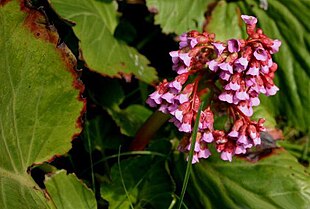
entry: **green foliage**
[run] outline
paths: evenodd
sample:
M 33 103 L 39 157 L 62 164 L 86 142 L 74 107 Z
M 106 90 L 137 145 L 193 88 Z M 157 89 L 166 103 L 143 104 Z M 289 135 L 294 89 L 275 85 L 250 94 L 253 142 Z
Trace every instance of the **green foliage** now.
M 191 198 L 191 208 L 262 208 L 269 208 L 271 209 L 284 208 L 288 209 L 297 207 L 306 209 L 309 205 L 310 193 L 310 173 L 302 165 L 298 164 L 297 160 L 284 150 L 275 150 L 272 156 L 263 159 L 255 163 L 246 161 L 243 159 L 234 159 L 234 163 L 225 162 L 214 156 L 209 159 L 193 166 L 192 178 L 189 184 L 188 193 Z M 183 157 L 178 162 L 177 172 L 183 177 L 185 168 L 184 167 Z M 193 207 L 192 204 L 196 205 Z
M 0 3 L 0 90 L 0 208 L 97 208 L 123 208 L 150 208 L 158 209 L 173 208 L 182 190 L 186 190 L 183 207 L 194 208 L 309 208 L 310 182 L 309 166 L 310 88 L 310 62 L 309 58 L 310 36 L 309 13 L 310 1 L 268 1 L 268 10 L 260 8 L 259 1 L 173 0 L 146 0 L 146 5 L 128 5 L 125 1 L 99 0 L 51 0 L 50 4 L 60 17 L 52 12 L 47 1 L 27 1 L 28 8 L 23 7 L 24 0 Z M 147 29 L 135 24 L 136 18 L 142 19 L 156 29 L 155 24 L 160 26 L 163 33 L 181 34 L 189 30 L 205 31 L 216 33 L 216 40 L 244 37 L 240 18 L 241 14 L 258 16 L 258 24 L 268 36 L 282 40 L 280 51 L 273 59 L 280 65 L 276 75 L 276 84 L 281 89 L 277 95 L 269 98 L 261 97 L 261 105 L 255 109 L 255 118 L 265 117 L 267 128 L 281 127 L 288 140 L 277 143 L 289 151 L 264 145 L 245 157 L 264 158 L 254 163 L 235 157 L 232 163 L 222 161 L 213 149 L 213 155 L 192 167 L 187 188 L 183 187 L 186 163 L 184 156 L 178 153 L 174 142 L 183 137 L 168 125 L 163 127 L 146 151 L 128 151 L 128 145 L 142 125 L 153 112 L 143 104 L 150 88 L 149 84 L 157 80 L 156 72 L 143 54 L 147 55 L 154 67 L 159 63 L 158 54 L 165 50 L 174 50 L 163 44 L 163 38 L 174 44 L 172 37 L 157 33 L 144 37 L 142 31 Z M 81 132 L 77 122 L 84 105 L 78 98 L 80 92 L 73 86 L 79 78 L 85 84 L 86 113 L 82 124 L 83 132 L 76 140 L 81 144 L 71 147 L 72 136 Z M 79 46 L 80 54 L 76 58 L 63 42 L 62 35 L 72 29 L 78 39 L 74 45 Z M 160 121 L 152 120 L 144 130 L 153 134 L 165 117 L 161 116 Z M 140 7 L 153 13 L 155 23 L 150 13 L 133 18 L 135 13 L 129 9 Z M 78 79 L 71 75 L 77 59 L 82 70 Z M 228 118 L 224 116 L 215 122 L 215 126 L 224 128 Z M 42 172 L 41 176 L 34 176 L 32 165 L 42 164 L 36 168 Z M 170 69 L 157 69 L 168 78 Z M 43 168 L 51 163 L 58 164 L 52 169 Z M 71 163 L 57 157 L 65 154 Z M 67 175 L 61 168 L 76 173 Z M 128 9 L 121 15 L 122 8 Z M 121 145 L 123 152 L 117 151 Z M 103 204 L 101 197 L 108 202 Z M 44 5 L 35 6 L 31 3 Z M 135 48 L 139 48 L 141 54 Z
M 121 109 L 117 108 L 112 110 L 107 111 L 111 114 L 116 123 L 120 128 L 121 133 L 126 135 L 129 136 L 134 137 L 137 131 L 152 113 L 150 110 L 143 106 L 139 105 L 131 105 L 125 109 Z
M 93 192 L 80 182 L 77 177 L 73 174 L 67 175 L 65 170 L 59 171 L 51 177 L 47 178 L 45 184 L 50 195 L 53 200 L 53 202 L 58 209 L 74 209 L 78 208 L 89 209 L 93 209 L 97 208 L 96 201 Z
M 33 164 L 48 160 L 55 154 L 63 154 L 69 150 L 71 146 L 70 141 L 73 135 L 81 131 L 76 126 L 76 122 L 82 108 L 83 103 L 77 100 L 79 93 L 73 86 L 73 78 L 55 45 L 36 38 L 24 24 L 26 13 L 20 11 L 18 2 L 13 1 L 0 8 L 0 50 L 4 52 L 0 58 L 0 81 L 1 85 L 0 92 L 0 151 L 1 155 L 0 166 L 0 194 L 0 208 L 55 208 L 51 200 L 47 201 L 40 189 L 27 172 L 27 168 Z M 55 197 L 54 201 L 60 197 Z
M 212 11 L 210 19 L 208 24 L 206 25 L 205 30 L 216 34 L 216 39 L 219 40 L 227 40 L 233 38 L 237 39 L 241 39 L 244 32 L 241 27 L 242 26 L 240 16 L 242 14 L 239 7 L 234 3 L 228 3 L 225 1 L 219 1 L 216 5 L 216 6 Z
M 200 31 L 202 28 L 205 21 L 204 14 L 207 10 L 207 6 L 216 0 L 194 0 L 196 1 L 188 0 L 181 0 L 177 2 L 173 0 L 146 0 L 147 6 L 150 11 L 155 13 L 155 24 L 160 24 L 161 27 L 164 33 L 175 33 L 179 35 L 187 31 L 192 30 L 196 30 Z
M 172 193 L 174 190 L 174 186 L 165 161 L 165 158 L 152 156 L 152 153 L 151 156 L 139 156 L 134 158 L 123 160 L 119 163 L 114 165 L 111 170 L 111 182 L 102 184 L 101 189 L 101 193 L 103 198 L 109 201 L 110 207 L 111 209 L 118 208 L 129 208 L 132 206 L 135 208 L 168 208 L 173 202 Z M 164 152 L 172 147 L 169 142 L 161 140 L 151 146 L 151 151 Z
M 89 68 L 105 75 L 118 77 L 124 74 L 134 74 L 139 79 L 145 82 L 150 83 L 156 79 L 156 72 L 154 68 L 148 66 L 149 64 L 148 60 L 142 55 L 137 52 L 137 50 L 114 38 L 113 35 L 118 22 L 117 18 L 116 5 L 114 1 L 110 2 L 91 0 L 90 1 L 86 0 L 81 1 L 75 0 L 52 0 L 51 4 L 62 17 L 77 24 L 72 28 L 80 41 L 80 47 L 82 51 L 82 55 Z

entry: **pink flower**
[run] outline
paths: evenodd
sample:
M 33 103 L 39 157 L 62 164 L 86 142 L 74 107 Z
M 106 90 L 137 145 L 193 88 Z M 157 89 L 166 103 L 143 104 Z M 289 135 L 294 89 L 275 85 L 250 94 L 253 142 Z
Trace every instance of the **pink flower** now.
M 156 104 L 161 104 L 162 99 L 161 96 L 163 95 L 158 93 L 160 92 L 156 91 L 152 93 L 149 98 L 153 100 Z
M 175 95 L 169 92 L 168 92 L 162 95 L 163 100 L 164 99 L 169 103 L 173 103 L 173 102 Z
M 250 67 L 246 74 L 249 75 L 258 76 L 259 72 L 259 68 L 255 67 Z
M 166 104 L 161 104 L 161 105 L 158 110 L 162 112 L 162 113 L 169 114 L 168 107 L 168 105 Z
M 169 54 L 172 58 L 172 62 L 175 64 L 178 63 L 179 59 L 179 52 L 177 51 L 173 51 L 169 52 Z
M 249 117 L 253 115 L 253 111 L 252 107 L 248 105 L 248 102 L 243 102 L 245 101 L 241 102 L 240 102 L 238 106 L 238 108 L 241 112 L 242 111 L 243 114 Z
M 247 68 L 249 61 L 246 59 L 248 58 L 242 57 L 238 59 L 237 59 L 234 64 L 235 65 L 235 69 L 237 72 L 241 72 L 245 70 Z
M 202 136 L 201 140 L 206 142 L 209 143 L 213 142 L 214 140 L 214 138 L 211 132 L 207 131 L 208 132 L 204 132 Z
M 216 53 L 217 51 L 217 55 L 221 55 L 225 48 L 225 46 L 223 44 L 219 43 L 212 43 L 212 44 L 215 48 Z
M 180 92 L 182 88 L 182 85 L 179 81 L 175 80 L 174 81 L 169 83 L 168 85 L 170 88 L 174 88 L 177 92 Z
M 184 63 L 187 67 L 190 66 L 191 60 L 191 56 L 190 58 L 189 53 L 180 53 L 179 56 L 180 58 Z
M 179 128 L 179 131 L 187 133 L 190 133 L 192 130 L 191 124 L 187 123 L 182 123 Z
M 183 111 L 182 111 L 178 109 L 174 111 L 174 115 L 177 120 L 181 122 L 182 122 L 183 116 Z
M 239 136 L 239 132 L 235 130 L 232 130 L 228 135 L 228 136 L 233 137 L 238 137 Z
M 239 91 L 238 93 L 237 91 L 235 95 L 238 100 L 248 100 L 249 99 L 249 95 L 244 91 Z
M 180 94 L 175 97 L 175 101 L 179 101 L 180 104 L 182 104 L 188 101 L 189 101 L 189 97 L 188 94 L 184 94 L 182 93 Z
M 227 43 L 228 45 L 228 50 L 230 53 L 239 52 L 240 50 L 240 44 L 238 40 L 234 39 L 230 39 L 230 41 L 229 39 Z
M 245 154 L 246 152 L 246 148 L 242 145 L 237 145 L 235 150 L 235 154 Z
M 190 42 L 191 49 L 192 48 L 194 48 L 198 43 L 197 39 L 196 38 L 192 38 Z
M 187 33 L 183 33 L 183 34 L 179 36 L 180 41 L 179 46 L 180 49 L 188 46 L 188 38 Z
M 199 123 L 199 128 L 203 130 L 207 129 L 211 131 L 213 130 L 214 117 L 213 112 L 209 109 L 211 108 L 208 108 L 201 113 L 201 117 Z
M 219 95 L 219 100 L 228 102 L 229 103 L 233 103 L 233 94 L 231 93 L 229 93 L 225 91 L 224 93 L 223 91 L 223 93 Z
M 151 107 L 156 107 L 157 105 L 153 99 L 149 97 L 146 101 L 147 104 Z
M 269 72 L 269 66 L 265 65 L 261 66 L 261 72 L 265 74 L 268 74 Z
M 223 71 L 226 71 L 230 73 L 231 74 L 233 74 L 233 69 L 232 65 L 231 65 L 228 63 L 224 62 L 218 65 Z
M 241 17 L 246 24 L 249 25 L 253 25 L 257 23 L 257 18 L 253 17 L 255 16 L 241 15 Z
M 251 126 L 248 126 L 247 130 L 251 139 L 253 140 L 253 144 L 255 145 L 259 145 L 261 142 L 261 138 L 260 140 L 259 133 L 257 131 L 255 126 L 253 125 L 249 125 Z
M 252 121 L 253 107 L 260 105 L 259 94 L 264 94 L 268 96 L 276 94 L 279 89 L 274 83 L 275 73 L 278 67 L 276 63 L 272 61 L 272 54 L 277 53 L 282 42 L 277 39 L 273 40 L 263 33 L 262 29 L 256 28 L 257 20 L 254 16 L 242 15 L 241 17 L 246 24 L 246 31 L 249 36 L 245 39 L 231 39 L 224 42 L 215 41 L 215 34 L 210 34 L 206 32 L 191 31 L 180 36 L 179 50 L 170 52 L 173 64 L 172 69 L 179 74 L 173 81 L 169 82 L 166 79 L 156 87 L 156 91 L 150 94 L 146 102 L 152 107 L 160 106 L 158 110 L 172 116 L 170 120 L 181 132 L 187 133 L 180 142 L 180 151 L 188 153 L 194 125 L 198 111 L 203 99 L 207 99 L 206 107 L 201 113 L 198 125 L 197 141 L 195 142 L 194 153 L 192 163 L 198 163 L 200 158 L 208 158 L 211 154 L 207 144 L 214 143 L 216 150 L 220 153 L 223 160 L 231 161 L 234 154 L 245 154 L 248 149 L 261 143 L 260 132 L 265 131 L 263 124 L 265 120 Z M 214 130 L 214 117 L 227 115 L 228 119 L 223 130 Z
M 214 60 L 212 60 L 208 62 L 209 69 L 214 72 L 216 72 L 218 69 L 218 65 L 219 63 Z
M 220 73 L 220 78 L 223 80 L 228 81 L 230 79 L 231 75 L 230 73 L 225 73 L 227 72 L 223 71 Z
M 200 150 L 200 146 L 199 142 L 196 141 L 195 143 L 194 150 L 195 152 L 199 152 Z M 190 142 L 187 147 L 187 150 L 190 151 L 191 147 L 191 139 Z
M 265 61 L 269 58 L 268 57 L 267 53 L 265 49 L 261 47 L 260 47 L 256 49 L 254 53 L 254 57 L 258 60 L 261 61 Z
M 279 50 L 280 45 L 281 47 L 281 41 L 276 39 L 276 40 L 273 41 L 273 46 L 272 44 L 270 53 L 273 54 L 278 52 Z
M 277 86 L 273 85 L 271 85 L 271 86 L 266 88 L 266 96 L 268 96 L 275 95 L 278 90 L 279 92 L 279 88 Z
M 258 106 L 260 103 L 260 101 L 258 97 L 250 97 L 250 105 L 253 106 Z
M 209 149 L 205 148 L 206 149 L 200 149 L 200 150 L 198 154 L 198 158 L 207 158 L 211 155 L 211 151 L 210 153 Z
M 221 158 L 222 160 L 231 162 L 232 160 L 232 153 L 231 152 L 223 151 L 221 154 Z
M 198 162 L 199 162 L 198 152 L 197 154 L 196 152 L 193 156 L 192 160 L 192 164 L 194 164 Z M 189 155 L 187 158 L 187 162 L 189 159 Z

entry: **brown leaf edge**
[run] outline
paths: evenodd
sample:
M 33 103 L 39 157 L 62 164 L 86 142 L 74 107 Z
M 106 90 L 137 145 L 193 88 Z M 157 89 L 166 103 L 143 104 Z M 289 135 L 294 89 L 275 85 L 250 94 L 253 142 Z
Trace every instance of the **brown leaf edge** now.
M 77 138 L 82 132 L 84 123 L 83 118 L 86 111 L 86 99 L 82 97 L 85 87 L 81 80 L 79 79 L 80 77 L 76 70 L 77 61 L 74 55 L 65 43 L 60 43 L 60 38 L 56 28 L 50 24 L 48 19 L 44 12 L 38 10 L 30 6 L 28 0 L 19 0 L 20 4 L 20 8 L 22 12 L 26 13 L 26 17 L 24 21 L 24 26 L 33 34 L 35 38 L 43 40 L 50 43 L 54 45 L 56 50 L 59 54 L 62 60 L 66 66 L 73 78 L 72 85 L 73 88 L 78 90 L 77 100 L 83 103 L 83 106 L 80 112 L 80 114 L 76 121 L 76 128 L 79 129 L 79 132 L 72 134 L 71 141 Z M 43 164 L 44 162 L 36 162 L 28 167 L 27 172 L 29 174 L 31 174 L 31 170 L 36 166 Z M 56 158 L 66 153 L 57 153 L 45 162 L 51 163 L 55 158 Z M 48 193 L 44 190 L 44 195 L 48 200 L 50 199 Z
M 83 102 L 83 107 L 78 118 L 76 122 L 76 127 L 81 130 L 79 133 L 74 134 L 72 138 L 74 138 L 81 133 L 83 127 L 83 121 L 82 117 L 86 111 L 86 99 L 82 97 L 85 87 L 81 80 L 79 79 L 80 77 L 76 71 L 77 61 L 71 50 L 67 47 L 65 43 L 60 43 L 60 39 L 57 30 L 54 26 L 50 24 L 46 17 L 41 11 L 31 8 L 27 4 L 28 0 L 21 0 L 20 3 L 21 11 L 25 12 L 27 15 L 24 21 L 24 26 L 30 30 L 36 38 L 41 39 L 53 44 L 67 68 L 71 74 L 73 78 L 72 87 L 80 91 L 77 97 L 77 101 Z
M 0 0 L 0 6 L 2 6 L 2 7 L 7 3 L 12 0 Z

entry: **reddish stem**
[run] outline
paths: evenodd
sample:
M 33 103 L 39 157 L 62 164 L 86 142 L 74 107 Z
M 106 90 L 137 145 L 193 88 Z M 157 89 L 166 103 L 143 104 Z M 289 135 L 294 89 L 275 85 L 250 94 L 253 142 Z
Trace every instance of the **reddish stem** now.
M 147 146 L 154 135 L 161 126 L 169 119 L 169 115 L 163 113 L 158 111 L 157 111 L 153 113 L 141 127 L 136 134 L 135 138 L 132 142 L 129 148 L 129 150 L 135 151 L 144 150 L 146 146 Z
M 245 115 L 237 106 L 233 105 L 230 106 L 237 112 L 245 119 L 248 124 L 252 123 L 251 122 L 251 121 L 248 116 Z

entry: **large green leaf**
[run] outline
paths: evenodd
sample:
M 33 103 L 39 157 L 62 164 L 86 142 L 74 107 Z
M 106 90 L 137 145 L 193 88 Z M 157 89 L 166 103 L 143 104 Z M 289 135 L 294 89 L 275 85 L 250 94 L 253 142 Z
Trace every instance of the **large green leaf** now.
M 276 150 L 272 156 L 263 159 L 256 163 L 252 163 L 239 159 L 234 159 L 233 163 L 226 162 L 221 160 L 218 155 L 212 156 L 207 160 L 193 166 L 193 170 L 189 184 L 188 193 L 192 199 L 193 206 L 189 208 L 232 208 L 278 209 L 278 208 L 289 209 L 293 208 L 308 209 L 310 201 L 310 173 L 304 167 L 300 165 L 294 157 L 282 150 Z M 179 175 L 184 176 L 185 166 L 183 157 L 179 163 L 177 171 Z
M 62 17 L 77 24 L 72 28 L 79 39 L 83 57 L 85 60 L 88 67 L 100 73 L 112 76 L 118 76 L 123 74 L 134 74 L 137 78 L 149 83 L 156 79 L 156 72 L 153 68 L 148 66 L 149 62 L 145 57 L 140 54 L 133 48 L 120 41 L 116 40 L 113 36 L 116 27 L 118 23 L 116 9 L 116 3 L 112 1 L 108 3 L 104 1 L 88 0 L 52 0 L 51 4 Z
M 164 33 L 175 33 L 179 35 L 190 30 L 196 30 L 201 31 L 203 27 L 205 20 L 204 14 L 207 10 L 209 4 L 216 0 L 177 0 L 179 1 L 171 0 L 146 0 L 147 6 L 150 11 L 155 13 L 155 23 L 160 25 Z
M 236 16 L 231 15 L 234 10 L 241 11 L 241 14 L 253 15 L 258 18 L 258 24 L 264 31 L 267 35 L 274 39 L 278 39 L 282 41 L 282 45 L 279 53 L 274 56 L 274 60 L 278 63 L 279 68 L 276 74 L 276 85 L 280 86 L 280 91 L 276 96 L 270 97 L 261 96 L 262 103 L 269 111 L 274 116 L 280 116 L 287 120 L 288 125 L 302 131 L 309 131 L 310 125 L 310 61 L 309 59 L 310 55 L 309 51 L 310 45 L 310 27 L 306 20 L 310 19 L 309 11 L 310 5 L 310 1 L 300 1 L 296 0 L 288 1 L 269 1 L 268 9 L 264 10 L 259 7 L 258 1 L 247 0 L 247 1 L 226 3 L 222 1 L 218 3 L 216 7 L 213 11 L 210 18 L 210 22 L 207 28 L 209 32 L 218 33 L 217 37 L 230 38 L 232 34 L 240 34 L 240 28 L 236 24 Z M 245 27 L 243 24 L 243 31 L 245 31 Z M 230 14 L 224 16 L 222 14 Z M 231 22 L 234 24 L 227 24 Z M 235 15 L 239 15 L 237 12 Z
M 62 170 L 47 179 L 45 183 L 46 187 L 51 198 L 52 198 L 55 205 L 58 209 L 75 209 L 79 208 L 88 209 L 93 209 L 97 208 L 96 200 L 93 192 L 80 182 L 80 181 L 76 176 L 72 174 L 66 175 L 66 171 Z
M 68 64 L 61 55 L 60 49 L 56 49 L 56 43 L 50 43 L 41 39 L 35 38 L 34 34 L 25 26 L 24 21 L 33 29 L 40 28 L 36 35 L 46 37 L 56 37 L 55 32 L 47 32 L 43 16 L 38 12 L 33 11 L 27 12 L 21 10 L 18 1 L 10 1 L 2 7 L 0 5 L 0 49 L 2 53 L 0 57 L 0 151 L 1 155 L 0 166 L 0 208 L 49 208 L 54 206 L 46 198 L 27 172 L 27 168 L 33 164 L 48 160 L 56 154 L 62 154 L 68 151 L 71 146 L 70 142 L 73 135 L 81 131 L 76 125 L 83 103 L 78 101 L 79 92 L 73 86 L 73 78 L 68 68 Z M 31 12 L 32 16 L 26 20 L 26 16 Z M 37 16 L 34 20 L 30 19 Z

